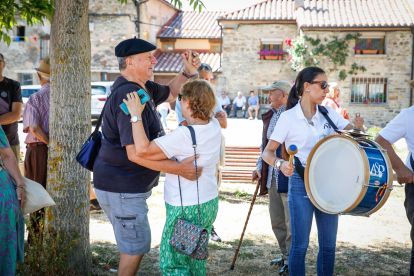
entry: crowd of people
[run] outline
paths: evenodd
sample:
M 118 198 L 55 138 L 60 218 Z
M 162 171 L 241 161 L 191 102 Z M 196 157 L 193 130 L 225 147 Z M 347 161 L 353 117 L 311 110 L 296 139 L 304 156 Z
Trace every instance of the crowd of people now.
M 151 250 L 151 232 L 148 216 L 149 207 L 147 201 L 158 182 L 161 171 L 165 172 L 164 193 L 166 220 L 161 237 L 159 266 L 163 275 L 206 275 L 207 258 L 198 258 L 184 250 L 195 238 L 189 238 L 195 227 L 177 232 L 179 220 L 197 226 L 215 241 L 221 241 L 213 227 L 219 208 L 219 181 L 217 172 L 223 140 L 220 129 L 227 127 L 227 114 L 241 110 L 244 118 L 247 110 L 251 119 L 259 117 L 259 99 L 252 90 L 247 101 L 240 91 L 232 103 L 226 93 L 217 98 L 210 82 L 212 74 L 211 66 L 201 63 L 198 52 L 188 50 L 182 53 L 183 69 L 168 85 L 162 85 L 150 80 L 153 75 L 153 68 L 157 61 L 153 55 L 156 46 L 144 40 L 133 38 L 120 42 L 115 49 L 121 75 L 115 81 L 103 112 L 102 132 L 104 137 L 93 170 L 93 181 L 97 200 L 111 223 L 120 255 L 118 275 L 135 275 L 145 254 Z M 326 117 L 321 115 L 324 109 L 332 122 L 341 130 L 363 129 L 364 119 L 356 116 L 350 123 L 345 109 L 340 104 L 340 86 L 336 83 L 330 83 L 324 70 L 317 67 L 308 67 L 299 72 L 293 84 L 283 79 L 262 88 L 270 103 L 270 110 L 263 114 L 262 151 L 251 179 L 260 183 L 260 194 L 269 196 L 269 211 L 272 228 L 282 253 L 282 257 L 271 260 L 269 264 L 281 266 L 279 274 L 305 275 L 305 260 L 314 215 L 318 229 L 319 251 L 316 265 L 317 275 L 333 275 L 334 271 L 338 215 L 325 213 L 316 208 L 307 195 L 304 182 L 298 170 L 306 161 L 312 149 L 322 138 L 335 133 Z M 6 231 L 0 232 L 0 275 L 14 275 L 16 261 L 23 261 L 24 223 L 21 209 L 24 203 L 24 183 L 17 165 L 20 157 L 12 147 L 18 145 L 17 129 L 14 125 L 20 119 L 22 107 L 20 84 L 1 75 L 5 65 L 4 57 L 0 55 L 0 124 L 0 154 L 4 170 L 0 169 L 0 184 L 3 189 L 0 213 L 2 226 L 8 216 Z M 23 112 L 23 131 L 28 133 L 25 142 L 27 148 L 24 176 L 45 186 L 49 124 L 50 72 L 49 59 L 44 59 L 36 70 L 42 89 L 30 97 Z M 414 224 L 414 189 L 411 184 L 414 180 L 414 129 L 409 119 L 414 117 L 414 106 L 404 110 L 381 131 L 375 141 L 387 150 L 399 183 L 407 183 L 405 205 L 409 222 Z M 172 133 L 165 135 L 166 123 L 165 118 L 175 101 L 179 125 Z M 405 164 L 396 155 L 391 144 L 405 137 L 410 153 Z M 32 233 L 41 230 L 39 223 L 45 213 L 41 210 L 31 214 Z M 287 145 L 295 144 L 298 148 L 293 166 L 288 163 Z M 136 91 L 143 89 L 150 99 L 143 104 Z M 127 105 L 130 115 L 126 115 L 119 107 L 123 102 Z M 410 273 L 414 276 L 414 246 Z M 177 237 L 181 244 L 182 249 L 174 247 Z

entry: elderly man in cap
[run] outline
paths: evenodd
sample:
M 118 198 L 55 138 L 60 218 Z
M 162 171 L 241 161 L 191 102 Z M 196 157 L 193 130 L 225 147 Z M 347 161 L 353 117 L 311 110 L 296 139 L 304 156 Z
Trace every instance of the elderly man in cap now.
M 49 131 L 49 113 L 50 91 L 50 65 L 49 58 L 45 58 L 40 64 L 39 68 L 35 69 L 41 85 L 41 89 L 30 96 L 26 104 L 23 114 L 23 132 L 28 133 L 24 142 L 27 148 L 25 161 L 24 162 L 24 173 L 25 177 L 39 183 L 46 188 L 47 161 L 48 157 Z M 41 231 L 40 226 L 40 222 L 44 214 L 44 208 L 30 215 L 31 227 L 34 233 Z M 28 243 L 32 242 L 32 238 L 29 231 Z
M 18 163 L 20 162 L 20 143 L 18 133 L 18 122 L 21 117 L 23 104 L 20 83 L 11 79 L 7 78 L 3 76 L 3 70 L 5 69 L 6 63 L 4 55 L 0 53 L 0 123 L 8 139 L 11 148 L 16 158 Z
M 386 150 L 391 161 L 392 167 L 396 173 L 398 182 L 401 184 L 406 183 L 405 188 L 405 199 L 404 204 L 407 217 L 412 227 L 411 228 L 410 236 L 412 241 L 411 257 L 410 276 L 414 276 L 414 125 L 413 121 L 414 115 L 414 106 L 404 109 L 383 129 L 379 133 L 375 141 L 381 145 Z M 409 152 L 405 164 L 402 161 L 395 152 L 392 146 L 392 144 L 403 138 L 405 138 Z M 409 83 L 414 89 L 414 80 Z
M 178 96 L 181 86 L 189 80 L 198 77 L 197 69 L 201 64 L 198 54 L 190 50 L 185 51 L 182 55 L 184 65 L 180 73 L 167 85 L 162 85 L 149 80 L 153 75 L 153 70 L 157 62 L 153 54 L 157 47 L 143 40 L 134 38 L 120 42 L 115 49 L 115 56 L 117 56 L 121 75 L 115 81 L 103 112 L 103 123 L 102 127 L 103 137 L 101 148 L 94 164 L 93 177 L 96 196 L 102 208 L 107 215 L 113 227 L 118 248 L 121 252 L 118 275 L 135 275 L 138 269 L 143 256 L 150 251 L 151 239 L 151 233 L 147 215 L 148 207 L 146 200 L 150 197 L 152 188 L 158 185 L 160 171 L 178 175 L 194 181 L 196 177 L 195 167 L 193 164 L 194 158 L 188 158 L 180 163 L 173 160 L 154 161 L 142 159 L 136 154 L 131 126 L 138 121 L 142 121 L 147 136 L 150 141 L 165 134 L 156 107 L 163 102 L 174 102 Z M 127 97 L 127 93 L 143 89 L 150 98 L 146 105 L 141 117 L 127 115 L 121 110 L 120 106 Z
M 246 110 L 246 100 L 245 95 L 244 97 L 240 91 L 239 91 L 236 98 L 234 98 L 231 110 L 233 111 L 234 109 L 234 113 L 233 117 L 236 118 L 237 118 L 237 112 L 238 110 L 242 110 L 243 114 L 243 118 L 245 118 Z
M 260 192 L 261 195 L 269 194 L 269 210 L 272 228 L 278 242 L 283 255 L 281 258 L 270 261 L 271 265 L 281 266 L 279 274 L 282 275 L 288 272 L 288 263 L 291 241 L 290 218 L 287 198 L 288 186 L 288 178 L 271 166 L 262 160 L 261 154 L 257 162 L 257 167 L 252 176 L 252 181 L 261 181 Z M 268 98 L 271 109 L 262 115 L 263 125 L 261 152 L 265 148 L 281 114 L 285 109 L 289 93 L 292 87 L 290 83 L 286 81 L 278 81 L 262 89 L 263 93 L 268 93 Z M 282 158 L 281 145 L 276 151 L 276 156 Z

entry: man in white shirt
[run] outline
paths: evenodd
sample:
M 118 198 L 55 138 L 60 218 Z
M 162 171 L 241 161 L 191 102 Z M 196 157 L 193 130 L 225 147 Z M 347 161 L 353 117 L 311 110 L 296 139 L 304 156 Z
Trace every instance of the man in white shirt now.
M 382 130 L 380 132 L 375 141 L 388 151 L 387 152 L 392 164 L 392 166 L 397 175 L 397 179 L 400 184 L 406 183 L 405 188 L 405 199 L 404 204 L 406 211 L 407 218 L 412 226 L 410 235 L 412 242 L 410 276 L 414 276 L 414 231 L 413 227 L 414 223 L 414 164 L 414 106 L 409 107 L 411 108 L 404 109 Z M 409 152 L 405 165 L 397 155 L 391 145 L 402 138 L 405 138 Z M 414 81 L 411 81 L 411 85 L 414 87 Z
M 224 111 L 225 109 L 227 114 L 229 117 L 231 108 L 232 107 L 231 104 L 229 97 L 226 94 L 226 92 L 222 92 L 222 96 L 217 99 L 219 99 L 219 103 Z
M 244 97 L 240 91 L 238 92 L 238 96 L 233 100 L 232 111 L 234 110 L 234 118 L 237 118 L 237 112 L 238 110 L 242 110 L 243 112 L 243 118 L 245 118 L 246 108 L 246 100 L 245 95 Z

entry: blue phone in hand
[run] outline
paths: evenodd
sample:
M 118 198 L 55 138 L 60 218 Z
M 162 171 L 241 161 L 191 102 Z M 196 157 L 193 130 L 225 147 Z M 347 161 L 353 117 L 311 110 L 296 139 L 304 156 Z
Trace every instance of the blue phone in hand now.
M 137 92 L 141 102 L 141 104 L 145 104 L 146 102 L 150 100 L 150 99 L 147 93 L 142 89 L 141 89 Z M 126 104 L 124 103 L 123 102 L 120 106 L 121 109 L 127 116 L 131 114 L 130 113 Z

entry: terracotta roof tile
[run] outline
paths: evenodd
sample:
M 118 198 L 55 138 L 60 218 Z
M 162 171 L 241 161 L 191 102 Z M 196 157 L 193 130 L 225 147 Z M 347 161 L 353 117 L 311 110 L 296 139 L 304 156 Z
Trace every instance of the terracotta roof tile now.
M 158 50 L 155 54 L 155 58 L 156 58 L 158 62 L 154 68 L 154 73 L 176 73 L 180 71 L 183 67 L 184 63 L 181 57 L 182 52 L 178 51 L 164 52 Z M 220 53 L 215 53 L 205 52 L 200 54 L 200 58 L 201 62 L 209 64 L 212 68 L 214 73 L 218 70 L 220 66 Z
M 294 11 L 295 5 L 294 0 L 267 0 L 243 9 L 221 15 L 219 20 L 238 20 L 251 21 L 258 20 L 263 21 L 267 20 L 271 21 L 296 20 L 300 28 L 318 28 L 323 27 L 344 28 L 367 27 L 409 27 L 414 26 L 414 15 L 409 6 L 406 0 L 304 0 L 304 7 L 301 7 Z
M 268 20 L 279 20 L 277 21 L 286 20 L 294 20 L 294 0 L 267 0 L 246 8 L 231 12 L 225 14 L 220 17 L 220 20 L 261 20 L 259 21 Z
M 338 27 L 343 28 L 368 27 L 409 27 L 414 26 L 414 16 L 406 0 L 304 0 L 304 7 L 300 7 L 296 12 L 297 22 L 300 28 Z
M 173 28 L 165 28 L 159 33 L 158 38 L 220 38 L 221 31 L 218 25 L 217 19 L 220 14 L 224 14 L 224 12 L 216 11 L 203 11 L 200 13 L 197 11 L 184 11 L 178 13 L 176 17 L 171 20 L 168 24 L 168 26 Z M 177 34 L 175 34 L 175 28 L 178 28 L 179 30 Z

